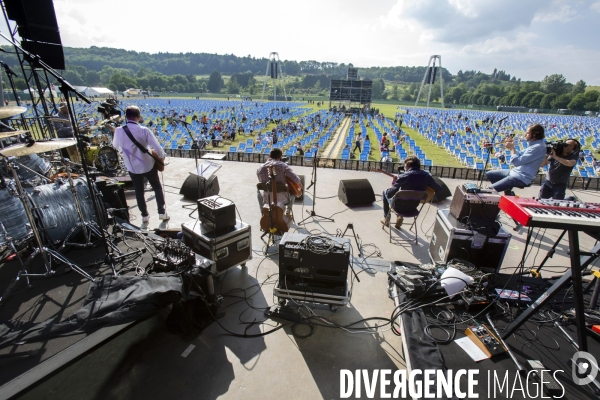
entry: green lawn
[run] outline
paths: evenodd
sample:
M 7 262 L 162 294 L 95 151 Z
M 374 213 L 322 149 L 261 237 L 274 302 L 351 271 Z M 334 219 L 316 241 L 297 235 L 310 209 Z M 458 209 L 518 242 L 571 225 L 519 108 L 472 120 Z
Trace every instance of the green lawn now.
M 427 157 L 427 158 L 432 160 L 434 166 L 444 166 L 459 167 L 463 166 L 458 160 L 444 149 L 439 147 L 431 142 L 421 135 L 415 130 L 403 124 L 402 129 L 407 132 L 411 139 L 413 139 L 418 146 L 423 150 Z M 399 111 L 397 108 L 398 104 L 392 104 L 372 103 L 372 107 L 379 109 L 379 112 L 384 114 L 387 118 L 394 119 L 395 113 Z M 393 157 L 394 161 L 400 161 L 394 153 Z

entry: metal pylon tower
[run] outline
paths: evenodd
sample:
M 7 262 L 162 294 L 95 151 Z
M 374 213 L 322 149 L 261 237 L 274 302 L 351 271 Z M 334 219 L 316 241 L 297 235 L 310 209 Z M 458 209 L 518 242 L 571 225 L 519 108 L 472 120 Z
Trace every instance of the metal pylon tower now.
M 273 82 L 273 97 L 276 107 L 277 97 L 277 85 L 278 79 L 281 84 L 283 89 L 285 102 L 287 103 L 287 98 L 283 76 L 283 70 L 279 56 L 277 52 L 271 52 L 269 55 L 269 60 L 267 64 L 261 99 L 262 102 L 265 94 L 267 80 L 270 76 Z
M 442 110 L 444 107 L 443 78 L 442 71 L 442 64 L 440 55 L 432 55 L 429 60 L 417 97 L 416 96 L 415 106 L 417 106 L 420 99 L 421 94 L 422 90 L 425 85 L 429 85 L 427 99 L 427 107 L 428 109 L 431 97 L 431 93 L 433 85 L 435 81 L 435 77 L 438 67 L 436 67 L 436 61 L 440 62 L 439 63 L 439 68 L 440 86 L 441 94 Z

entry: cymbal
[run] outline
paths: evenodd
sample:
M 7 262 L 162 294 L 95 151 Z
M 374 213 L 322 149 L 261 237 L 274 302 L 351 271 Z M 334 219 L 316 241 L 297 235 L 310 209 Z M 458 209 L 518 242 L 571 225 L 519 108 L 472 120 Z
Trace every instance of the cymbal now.
M 27 109 L 28 108 L 17 106 L 7 106 L 5 107 L 0 107 L 0 119 L 10 118 L 11 117 L 24 113 Z
M 48 117 L 47 120 L 51 122 L 66 123 L 66 124 L 70 123 L 70 120 L 61 118 L 53 117 Z
M 0 154 L 6 157 L 15 156 L 22 156 L 47 152 L 64 148 L 76 145 L 77 141 L 74 139 L 53 139 L 45 141 L 36 141 L 28 148 L 29 143 L 19 143 L 0 150 Z
M 0 139 L 18 135 L 29 133 L 29 131 L 17 130 L 19 131 L 1 132 L 0 133 Z
M 96 130 L 100 128 L 100 126 L 96 125 L 86 125 L 88 126 L 83 126 L 78 128 L 78 130 L 83 131 L 89 131 Z

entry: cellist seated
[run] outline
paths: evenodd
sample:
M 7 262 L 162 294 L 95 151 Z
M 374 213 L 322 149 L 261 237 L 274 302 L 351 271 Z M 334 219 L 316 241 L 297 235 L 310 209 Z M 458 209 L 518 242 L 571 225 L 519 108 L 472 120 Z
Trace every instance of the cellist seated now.
M 272 167 L 276 175 L 275 180 L 276 185 L 286 185 L 288 180 L 298 185 L 301 185 L 301 179 L 292 170 L 290 166 L 281 161 L 282 153 L 281 149 L 277 148 L 273 148 L 269 154 L 269 158 L 257 171 L 257 176 L 260 183 L 265 183 L 269 182 L 269 168 Z M 269 194 L 266 190 L 258 198 L 261 209 L 264 207 L 269 207 L 270 202 L 273 202 L 284 211 L 284 218 L 289 225 L 292 219 L 291 213 L 294 200 L 294 196 L 289 193 L 278 191 L 276 199 L 269 199 Z

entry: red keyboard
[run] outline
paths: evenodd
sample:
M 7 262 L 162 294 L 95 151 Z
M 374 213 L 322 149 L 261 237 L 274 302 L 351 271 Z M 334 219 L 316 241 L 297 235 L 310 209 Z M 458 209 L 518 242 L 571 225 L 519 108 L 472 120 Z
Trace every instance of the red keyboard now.
M 502 196 L 499 203 L 499 208 L 515 220 L 524 226 L 558 229 L 563 229 L 583 231 L 600 232 L 600 204 L 548 199 L 535 200 L 535 199 L 513 196 Z

